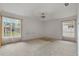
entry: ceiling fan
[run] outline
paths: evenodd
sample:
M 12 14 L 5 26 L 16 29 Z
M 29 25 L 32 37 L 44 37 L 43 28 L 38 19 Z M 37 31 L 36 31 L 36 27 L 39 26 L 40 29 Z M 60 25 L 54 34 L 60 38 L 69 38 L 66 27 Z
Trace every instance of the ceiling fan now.
M 69 3 L 64 3 L 65 6 L 69 6 Z
M 41 18 L 45 18 L 46 17 L 44 12 L 42 13 L 41 14 Z

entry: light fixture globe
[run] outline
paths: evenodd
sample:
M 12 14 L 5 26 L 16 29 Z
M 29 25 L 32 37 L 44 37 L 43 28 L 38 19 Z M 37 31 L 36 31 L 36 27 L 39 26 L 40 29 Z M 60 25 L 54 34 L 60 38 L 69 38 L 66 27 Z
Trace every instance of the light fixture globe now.
M 46 18 L 45 13 L 41 13 L 41 18 L 45 18 L 45 16 Z

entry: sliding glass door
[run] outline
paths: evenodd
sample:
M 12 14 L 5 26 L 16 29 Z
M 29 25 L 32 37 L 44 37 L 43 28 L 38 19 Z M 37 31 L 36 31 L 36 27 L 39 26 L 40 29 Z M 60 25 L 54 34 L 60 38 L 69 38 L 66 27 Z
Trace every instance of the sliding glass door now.
M 3 28 L 2 33 L 2 37 L 6 39 L 7 38 L 20 38 L 21 36 L 21 20 L 10 18 L 6 17 L 2 17 L 2 30 Z
M 21 21 L 19 20 L 12 20 L 12 28 L 11 32 L 13 37 L 18 38 L 16 37 L 21 37 Z
M 3 28 L 2 32 L 3 36 L 2 34 L 3 38 L 6 38 L 4 37 L 8 38 L 12 36 L 11 33 L 11 20 L 5 17 L 2 17 L 2 30 Z

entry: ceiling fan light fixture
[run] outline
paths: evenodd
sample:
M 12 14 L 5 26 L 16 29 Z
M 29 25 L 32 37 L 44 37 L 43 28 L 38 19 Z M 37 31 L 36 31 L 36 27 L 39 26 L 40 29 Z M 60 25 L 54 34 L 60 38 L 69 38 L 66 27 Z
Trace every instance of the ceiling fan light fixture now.
M 43 16 L 40 17 L 45 18 L 44 14 Z
M 70 4 L 68 3 L 64 3 L 65 6 L 68 6 Z
M 46 18 L 45 13 L 41 13 L 41 18 L 45 18 L 45 16 Z

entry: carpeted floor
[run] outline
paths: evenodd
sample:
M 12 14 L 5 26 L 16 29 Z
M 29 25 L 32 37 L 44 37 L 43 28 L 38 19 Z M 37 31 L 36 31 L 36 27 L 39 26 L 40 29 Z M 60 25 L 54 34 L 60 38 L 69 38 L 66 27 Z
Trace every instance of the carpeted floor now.
M 5 45 L 0 48 L 0 55 L 5 56 L 5 55 L 8 56 L 75 56 L 77 54 L 76 51 L 76 43 L 72 42 L 58 40 L 54 41 L 50 41 L 46 40 L 34 39 L 36 40 L 32 40 L 25 42 L 19 42 Z

